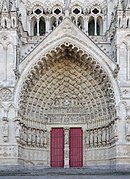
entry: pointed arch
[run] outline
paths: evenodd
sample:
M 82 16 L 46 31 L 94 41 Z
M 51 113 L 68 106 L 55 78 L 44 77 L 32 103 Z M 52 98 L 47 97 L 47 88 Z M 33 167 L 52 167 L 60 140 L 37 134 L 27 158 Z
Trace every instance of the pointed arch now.
M 89 19 L 88 28 L 88 34 L 90 35 L 94 35 L 95 33 L 95 22 L 94 17 L 91 16 Z
M 102 35 L 103 33 L 103 21 L 101 16 L 100 15 L 97 19 L 97 35 Z
M 56 19 L 53 15 L 51 18 L 50 25 L 51 23 L 51 30 L 54 30 L 55 29 L 57 25 Z
M 36 17 L 32 17 L 31 22 L 31 34 L 32 36 L 36 36 L 37 34 L 37 21 Z
M 118 86 L 116 81 L 113 75 L 115 67 L 116 69 L 116 64 L 107 57 L 103 52 L 99 50 L 95 44 L 85 35 L 81 33 L 80 39 L 74 35 L 78 33 L 80 33 L 78 28 L 76 29 L 74 25 L 69 19 L 65 19 L 61 25 L 52 33 L 52 37 L 51 35 L 46 39 L 48 43 L 45 43 L 44 41 L 39 44 L 35 50 L 30 53 L 26 59 L 21 63 L 19 67 L 21 75 L 21 77 L 18 82 L 16 88 L 15 92 L 15 96 L 14 100 L 16 104 L 17 108 L 18 107 L 18 103 L 19 95 L 21 89 L 24 81 L 27 76 L 28 73 L 35 64 L 41 59 L 45 56 L 51 51 L 59 46 L 63 44 L 70 44 L 70 43 L 78 48 L 83 50 L 86 54 L 90 54 L 90 56 L 94 58 L 102 67 L 103 69 L 107 74 L 108 75 L 114 90 L 114 91 L 116 91 L 115 99 L 116 97 L 116 102 L 117 104 L 120 100 L 120 94 Z M 62 28 L 64 30 L 64 27 L 67 27 L 70 22 L 73 29 L 73 25 L 76 31 L 77 32 L 73 32 L 74 34 L 70 34 L 68 30 L 67 33 L 65 28 L 65 32 L 63 31 L 63 35 L 59 34 L 59 32 Z M 51 56 L 55 56 L 55 52 L 54 54 Z M 70 27 L 69 25 L 69 29 L 70 31 Z M 59 58 L 58 55 L 57 58 Z M 39 71 L 38 68 L 37 71 Z M 59 37 L 60 35 L 60 39 Z
M 81 16 L 79 17 L 78 18 L 78 24 L 77 24 L 80 29 L 83 30 L 84 25 L 84 21 L 82 16 Z
M 46 32 L 46 27 L 45 18 L 43 17 L 41 17 L 39 21 L 39 35 L 41 36 L 45 34 Z
M 46 114 L 50 116 L 56 106 L 60 107 L 66 105 L 66 100 L 71 104 L 70 109 L 75 103 L 84 111 L 87 107 L 86 116 L 87 116 L 85 120 L 95 120 L 95 125 L 102 127 L 99 125 L 104 125 L 112 120 L 116 116 L 115 103 L 114 91 L 108 75 L 96 60 L 87 53 L 82 50 L 71 43 L 63 43 L 50 51 L 50 52 L 44 55 L 41 60 L 37 61 L 27 74 L 20 90 L 19 99 L 20 114 L 23 120 L 38 121 L 43 118 Z M 49 112 L 46 111 L 49 110 Z

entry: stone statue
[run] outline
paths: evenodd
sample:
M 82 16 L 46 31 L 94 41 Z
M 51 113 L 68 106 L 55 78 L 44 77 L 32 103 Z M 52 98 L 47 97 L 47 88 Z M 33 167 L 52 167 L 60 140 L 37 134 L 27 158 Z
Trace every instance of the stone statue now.
M 43 147 L 43 137 L 44 135 L 42 129 L 40 132 L 40 147 Z
M 116 121 L 113 127 L 114 135 L 114 141 L 115 143 L 118 139 L 119 129 L 117 121 Z
M 65 137 L 65 144 L 68 144 L 69 142 L 69 136 L 68 129 L 65 129 L 65 135 L 64 133 Z
M 47 148 L 48 140 L 48 132 L 49 131 L 45 130 L 43 136 L 43 143 L 45 148 Z
M 28 131 L 28 145 L 31 145 L 31 128 L 29 128 Z
M 99 141 L 98 138 L 98 130 L 96 130 L 98 129 L 94 130 L 94 146 L 97 147 Z
M 126 137 L 127 141 L 130 141 L 130 119 L 127 119 L 126 128 Z
M 27 128 L 25 126 L 23 129 L 23 138 L 24 144 L 27 144 Z
M 101 146 L 102 142 L 102 129 L 98 129 L 98 146 Z
M 89 132 L 87 130 L 86 133 L 85 140 L 87 148 L 89 147 Z
M 105 128 L 103 128 L 102 131 L 102 141 L 103 147 L 106 143 L 106 135 L 107 131 L 106 133 L 107 129 Z
M 32 145 L 35 146 L 36 142 L 36 140 L 35 129 L 32 129 Z
M 8 142 L 8 131 L 9 133 L 8 128 L 8 121 L 6 117 L 5 116 L 2 120 L 2 134 L 3 140 L 4 142 Z
M 16 137 L 20 137 L 21 128 L 19 120 L 16 120 L 15 123 L 15 135 Z
M 89 138 L 90 142 L 90 147 L 93 147 L 93 130 L 91 130 L 89 134 L 90 134 L 90 140 Z
M 38 148 L 40 144 L 40 131 L 38 129 L 37 134 L 37 142 L 36 143 Z

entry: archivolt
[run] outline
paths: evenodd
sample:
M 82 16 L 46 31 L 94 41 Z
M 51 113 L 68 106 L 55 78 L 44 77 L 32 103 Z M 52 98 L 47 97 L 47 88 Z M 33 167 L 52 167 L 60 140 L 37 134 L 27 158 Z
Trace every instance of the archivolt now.
M 54 115 L 58 115 L 62 113 L 62 109 L 67 109 L 67 113 L 69 114 L 73 113 L 75 115 L 84 115 L 86 123 L 92 121 L 95 126 L 100 126 L 104 125 L 112 120 L 115 115 L 115 103 L 114 94 L 112 86 L 109 78 L 100 65 L 88 54 L 87 54 L 75 46 L 68 43 L 66 43 L 52 50 L 36 63 L 28 74 L 22 88 L 19 100 L 20 109 L 19 111 L 21 116 L 27 121 L 27 125 L 31 125 L 31 121 L 35 121 L 37 123 L 43 122 L 44 114 L 48 116 L 52 114 Z

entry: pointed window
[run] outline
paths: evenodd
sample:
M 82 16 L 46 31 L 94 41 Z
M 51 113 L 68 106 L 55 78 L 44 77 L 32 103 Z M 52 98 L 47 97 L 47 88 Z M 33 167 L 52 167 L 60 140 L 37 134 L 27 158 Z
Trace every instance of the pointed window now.
M 34 36 L 38 35 L 37 34 L 37 21 L 35 19 L 34 26 Z
M 51 29 L 54 30 L 55 29 L 57 25 L 56 19 L 57 18 L 53 17 L 51 19 Z
M 5 18 L 5 28 L 7 28 L 7 20 Z
M 79 17 L 78 20 L 78 24 L 77 24 L 80 29 L 83 29 L 83 17 Z
M 44 18 L 40 18 L 39 25 L 39 33 L 41 36 L 45 34 L 46 31 L 45 22 Z
M 91 35 L 95 35 L 95 22 L 93 17 L 91 17 L 91 18 L 88 25 L 88 34 Z
M 100 15 L 97 19 L 97 35 L 102 35 L 103 33 L 103 21 L 101 16 Z
M 90 36 L 97 35 L 102 35 L 103 31 L 103 26 L 102 17 L 98 17 L 98 18 L 91 17 L 88 24 L 88 33 Z

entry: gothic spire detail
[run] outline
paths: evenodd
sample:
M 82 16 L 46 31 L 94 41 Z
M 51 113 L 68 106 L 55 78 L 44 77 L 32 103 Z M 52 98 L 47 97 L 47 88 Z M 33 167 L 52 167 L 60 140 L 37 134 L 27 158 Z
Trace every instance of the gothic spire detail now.
M 130 0 L 128 0 L 126 8 L 126 10 L 130 10 Z
M 3 0 L 2 5 L 1 13 L 2 12 L 9 12 L 8 0 Z
M 117 10 L 120 11 L 124 10 L 123 9 L 122 5 L 121 0 L 118 0 Z
M 65 9 L 69 9 L 69 5 L 70 7 L 71 0 L 64 0 L 65 8 Z
M 16 0 L 11 0 L 10 3 L 10 10 L 12 11 L 16 11 Z

